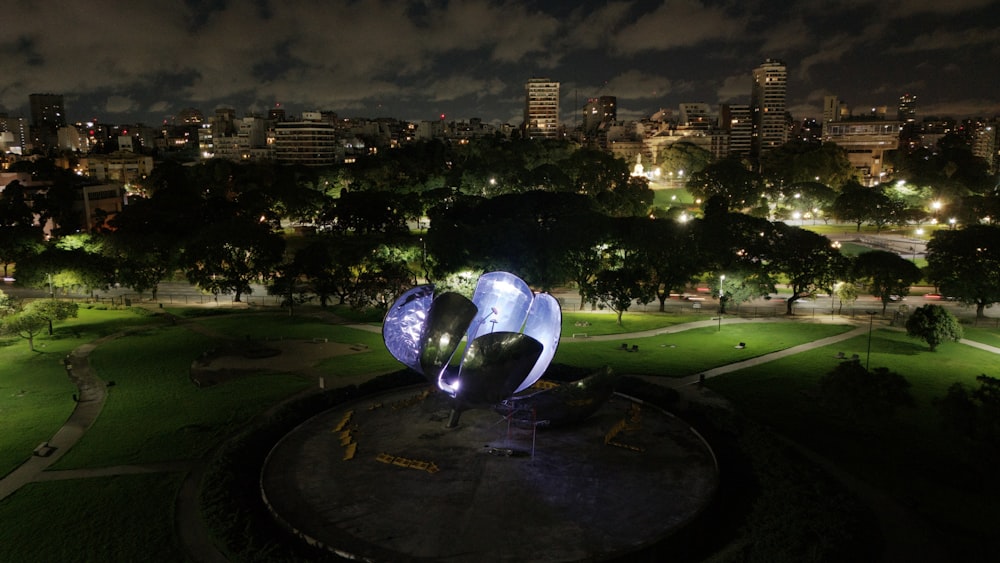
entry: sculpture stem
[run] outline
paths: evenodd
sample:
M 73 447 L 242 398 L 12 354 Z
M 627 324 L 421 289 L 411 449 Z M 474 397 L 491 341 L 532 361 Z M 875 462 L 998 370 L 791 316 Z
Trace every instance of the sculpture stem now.
M 459 419 L 462 413 L 462 411 L 457 408 L 453 408 L 450 413 L 449 419 L 446 428 L 454 428 L 458 426 Z

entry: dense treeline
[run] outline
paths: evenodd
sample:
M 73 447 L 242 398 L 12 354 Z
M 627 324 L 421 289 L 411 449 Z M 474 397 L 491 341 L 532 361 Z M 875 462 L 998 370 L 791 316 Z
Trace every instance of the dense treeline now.
M 165 162 L 143 181 L 125 209 L 85 235 L 58 228 L 68 213 L 70 181 L 43 160 L 33 173 L 55 179 L 49 191 L 31 199 L 15 181 L 0 196 L 1 257 L 22 284 L 93 290 L 116 284 L 155 293 L 158 282 L 180 276 L 214 294 L 232 294 L 237 302 L 259 281 L 290 300 L 313 298 L 322 304 L 385 305 L 403 289 L 425 279 L 450 287 L 462 285 L 463 272 L 501 269 L 515 272 L 538 289 L 575 286 L 583 300 L 623 313 L 633 302 L 663 301 L 695 280 L 707 281 L 724 306 L 771 293 L 778 281 L 791 285 L 790 313 L 795 300 L 813 293 L 834 291 L 838 281 L 862 281 L 886 303 L 920 278 L 910 263 L 892 254 L 851 264 L 822 236 L 782 223 L 782 219 L 807 217 L 881 226 L 928 219 L 931 211 L 921 198 L 930 186 L 860 186 L 843 150 L 834 145 L 793 142 L 770 154 L 756 172 L 738 159 L 713 160 L 702 150 L 682 142 L 661 153 L 652 166 L 687 167 L 686 186 L 700 204 L 690 207 L 656 208 L 646 177 L 631 175 L 630 164 L 604 152 L 557 141 L 510 140 L 497 137 L 451 145 L 432 140 L 372 155 L 350 165 L 325 170 L 211 160 L 191 167 Z M 984 188 L 983 169 L 950 144 L 937 165 L 950 171 L 948 189 L 962 209 L 989 210 L 998 197 Z M 957 296 L 985 307 L 996 298 L 955 281 L 951 264 L 969 254 L 958 234 L 941 234 L 931 245 L 929 279 L 946 285 Z M 915 182 L 936 178 L 932 167 L 901 160 L 900 168 Z M 46 242 L 36 219 L 50 220 L 58 226 Z M 979 225 L 990 234 L 996 227 Z

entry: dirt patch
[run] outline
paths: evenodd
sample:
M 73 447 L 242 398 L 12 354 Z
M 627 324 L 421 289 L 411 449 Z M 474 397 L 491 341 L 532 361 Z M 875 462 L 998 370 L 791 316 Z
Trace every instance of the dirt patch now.
M 341 355 L 361 353 L 367 351 L 367 347 L 363 345 L 351 345 L 316 339 L 314 340 L 284 340 L 241 343 L 207 352 L 193 362 L 190 371 L 191 380 L 199 387 L 214 385 L 248 374 L 264 372 L 305 372 L 324 359 Z

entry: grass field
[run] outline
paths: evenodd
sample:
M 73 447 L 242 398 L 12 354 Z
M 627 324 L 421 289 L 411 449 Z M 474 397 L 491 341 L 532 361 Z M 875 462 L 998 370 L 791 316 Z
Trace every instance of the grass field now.
M 969 471 L 962 463 L 967 457 L 953 437 L 943 431 L 932 400 L 943 396 L 950 385 L 958 381 L 975 387 L 975 376 L 985 373 L 997 376 L 995 355 L 955 343 L 942 345 L 935 354 L 928 351 L 926 345 L 897 331 L 876 330 L 871 341 L 871 367 L 885 366 L 903 375 L 910 383 L 915 406 L 900 409 L 895 419 L 879 424 L 856 424 L 818 406 L 817 379 L 835 366 L 837 352 L 858 353 L 864 363 L 867 359 L 867 337 L 855 338 L 840 344 L 711 379 L 706 385 L 733 401 L 738 408 L 801 444 L 836 462 L 841 468 L 887 492 L 944 529 L 972 532 L 982 539 L 995 532 L 994 524 L 1000 521 L 1000 506 L 992 499 L 984 497 L 967 476 Z
M 0 543 L 0 561 L 92 561 L 96 562 L 135 561 L 172 563 L 187 560 L 174 534 L 173 505 L 183 477 L 181 473 L 106 477 L 38 483 L 31 484 L 0 503 L 0 519 L 3 523 L 3 539 Z
M 671 207 L 686 207 L 694 204 L 694 197 L 684 188 L 666 188 L 662 189 L 653 189 L 654 196 L 653 205 L 660 208 L 667 209 Z
M 63 360 L 75 347 L 126 328 L 158 322 L 125 310 L 96 310 L 81 308 L 77 317 L 55 324 L 53 336 L 43 335 L 35 338 L 36 352 L 30 351 L 26 340 L 15 337 L 0 338 L 0 418 L 3 430 L 0 434 L 0 475 L 5 475 L 30 456 L 37 445 L 51 437 L 76 406 L 71 398 L 77 391 L 66 375 Z
M 767 323 L 727 323 L 723 321 L 720 328 L 715 326 L 643 338 L 624 338 L 620 341 L 565 341 L 561 343 L 554 358 L 555 362 L 596 369 L 608 364 L 617 373 L 626 374 L 682 377 L 695 374 L 711 368 L 751 358 L 814 340 L 842 333 L 853 328 L 847 325 L 814 324 L 777 322 Z M 639 347 L 638 352 L 625 351 L 620 348 L 622 344 Z M 742 349 L 736 347 L 741 341 L 747 346 Z
M 187 378 L 192 359 L 228 338 L 326 338 L 335 342 L 368 346 L 368 351 L 321 361 L 314 368 L 335 377 L 390 372 L 400 367 L 384 348 L 380 333 L 332 323 L 327 317 L 231 311 L 226 316 L 178 313 L 219 335 L 219 339 L 128 312 L 80 310 L 80 317 L 57 325 L 56 335 L 38 339 L 39 352 L 30 354 L 24 341 L 11 339 L 0 342 L 0 471 L 8 471 L 29 456 L 35 445 L 51 436 L 73 409 L 73 389 L 60 360 L 75 347 L 126 328 L 146 327 L 98 347 L 89 357 L 96 374 L 106 381 L 115 381 L 101 415 L 79 444 L 58 461 L 56 470 L 198 458 L 251 417 L 311 384 L 308 379 L 286 374 L 251 375 L 208 388 L 197 388 Z M 950 342 L 931 354 L 922 343 L 894 330 L 875 330 L 871 344 L 871 367 L 888 366 L 908 378 L 917 405 L 901 410 L 892 424 L 858 427 L 818 407 L 816 380 L 835 365 L 837 352 L 867 358 L 866 336 L 709 380 L 708 385 L 731 400 L 743 412 L 836 462 L 838 467 L 874 485 L 948 529 L 970 531 L 974 540 L 1000 520 L 1000 505 L 974 493 L 957 445 L 939 426 L 931 401 L 956 380 L 971 384 L 979 373 L 997 376 L 995 355 Z M 5 528 L 0 560 L 22 560 L 25 552 L 39 560 L 77 560 L 82 548 L 91 560 L 184 560 L 171 521 L 181 474 L 161 473 L 138 476 L 101 477 L 31 484 L 0 503 L 0 518 Z M 802 322 L 726 323 L 720 325 L 642 338 L 568 340 L 561 343 L 554 361 L 594 369 L 608 364 L 618 373 L 680 377 L 846 331 L 851 326 Z M 704 316 L 627 313 L 622 329 L 611 314 L 565 312 L 564 330 L 598 335 L 664 328 Z M 967 327 L 967 338 L 1000 346 L 1000 329 Z M 47 538 L 45 530 L 61 530 L 57 542 Z M 621 351 L 622 343 L 639 346 L 638 352 Z
M 55 469 L 103 466 L 198 458 L 223 437 L 271 404 L 310 385 L 309 380 L 283 374 L 246 376 L 212 387 L 198 388 L 189 380 L 189 369 L 193 358 L 217 344 L 204 336 L 181 327 L 170 327 L 130 334 L 100 346 L 90 356 L 91 366 L 102 379 L 114 382 L 99 418 L 78 444 L 56 463 Z

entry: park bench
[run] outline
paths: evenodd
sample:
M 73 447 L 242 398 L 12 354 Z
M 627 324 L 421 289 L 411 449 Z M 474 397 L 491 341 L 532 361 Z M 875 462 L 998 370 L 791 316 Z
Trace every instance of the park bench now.
M 50 446 L 48 442 L 43 442 L 34 449 L 33 454 L 39 457 L 48 457 L 54 452 L 56 448 L 52 446 Z

